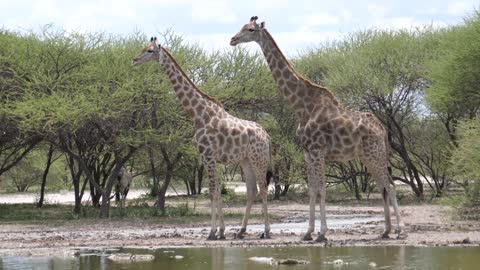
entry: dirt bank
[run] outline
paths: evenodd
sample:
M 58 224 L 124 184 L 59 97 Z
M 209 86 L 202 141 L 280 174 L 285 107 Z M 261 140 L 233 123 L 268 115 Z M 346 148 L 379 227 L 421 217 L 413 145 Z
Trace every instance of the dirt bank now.
M 70 250 L 87 247 L 96 248 L 128 247 L 139 248 L 156 248 L 182 246 L 194 247 L 231 246 L 270 246 L 325 245 L 324 243 L 318 243 L 301 241 L 301 232 L 307 230 L 292 230 L 286 229 L 272 230 L 272 239 L 264 240 L 258 239 L 256 231 L 247 229 L 248 235 L 242 240 L 233 239 L 233 234 L 239 227 L 240 219 L 227 222 L 227 240 L 205 241 L 209 231 L 207 222 L 200 224 L 190 224 L 160 225 L 148 220 L 138 221 L 99 220 L 95 221 L 74 221 L 59 225 L 0 224 L 0 256 L 23 255 L 54 255 L 69 254 Z M 385 240 L 378 238 L 383 229 L 383 221 L 370 221 L 331 227 L 327 236 L 329 240 L 328 245 L 336 246 L 347 245 L 352 246 L 377 245 L 450 246 L 459 246 L 480 245 L 480 222 L 470 221 L 456 221 L 451 219 L 453 209 L 448 207 L 436 205 L 414 205 L 400 207 L 405 226 L 404 231 L 405 235 L 400 239 L 393 238 Z M 270 204 L 269 211 L 279 217 L 276 222 L 293 222 L 306 220 L 308 215 L 308 205 L 294 203 Z M 351 206 L 329 205 L 326 210 L 332 221 L 335 216 L 382 217 L 383 213 L 381 206 Z M 243 207 L 229 207 L 227 212 L 243 211 Z M 252 211 L 260 214 L 260 205 L 256 205 Z M 251 224 L 260 224 L 261 220 L 252 220 Z

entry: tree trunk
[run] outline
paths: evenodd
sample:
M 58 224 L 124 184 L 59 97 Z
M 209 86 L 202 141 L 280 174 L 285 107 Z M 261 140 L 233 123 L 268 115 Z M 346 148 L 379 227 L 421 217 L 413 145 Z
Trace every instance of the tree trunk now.
M 287 193 L 289 189 L 290 185 L 291 184 L 285 184 L 284 187 L 283 192 L 282 190 L 281 196 L 286 196 Z
M 275 165 L 273 169 L 274 188 L 274 200 L 279 200 L 282 190 L 280 183 L 279 172 L 278 165 Z
M 152 176 L 153 180 L 153 185 L 152 194 L 153 196 L 157 194 L 158 194 L 158 178 L 156 174 L 153 151 L 150 147 L 149 149 L 149 156 L 151 171 Z
M 203 163 L 202 163 L 197 170 L 197 182 L 198 186 L 197 190 L 197 194 L 201 194 L 203 178 L 204 167 Z
M 164 182 L 162 184 L 157 195 L 157 200 L 155 204 L 158 209 L 164 213 L 165 211 L 165 202 L 166 192 L 171 181 L 173 173 L 174 167 L 172 166 L 167 166 L 167 170 Z
M 43 173 L 42 178 L 41 188 L 40 192 L 40 196 L 39 200 L 37 204 L 37 207 L 41 208 L 43 206 L 44 202 L 44 198 L 46 182 L 50 167 L 52 163 L 52 158 L 54 150 L 54 148 L 53 144 L 50 144 L 49 149 L 47 155 L 47 159 L 46 166 Z
M 169 186 L 174 174 L 176 165 L 180 160 L 182 156 L 181 152 L 177 154 L 173 161 L 169 159 L 168 153 L 165 147 L 161 146 L 160 149 L 166 165 L 166 174 L 165 179 L 157 194 L 157 200 L 155 204 L 155 206 L 159 209 L 164 213 L 165 209 L 165 198 L 166 192 Z

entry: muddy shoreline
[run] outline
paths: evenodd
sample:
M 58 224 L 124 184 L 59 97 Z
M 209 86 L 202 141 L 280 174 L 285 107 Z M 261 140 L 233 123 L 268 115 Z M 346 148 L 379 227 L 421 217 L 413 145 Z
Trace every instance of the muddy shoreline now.
M 301 241 L 301 235 L 307 228 L 272 230 L 272 239 L 258 239 L 258 230 L 248 228 L 245 240 L 234 239 L 233 235 L 239 227 L 240 220 L 228 220 L 226 231 L 227 240 L 207 241 L 208 223 L 164 225 L 156 224 L 150 220 L 106 220 L 72 221 L 62 225 L 0 224 L 0 256 L 72 256 L 80 250 L 89 249 L 131 248 L 148 249 L 192 247 L 253 247 L 302 246 L 460 246 L 480 246 L 480 223 L 476 221 L 456 221 L 451 218 L 453 209 L 442 205 L 422 205 L 402 206 L 401 211 L 404 224 L 403 232 L 399 240 L 393 232 L 390 239 L 383 239 L 379 237 L 383 229 L 383 221 L 378 220 L 349 224 L 342 226 L 330 226 L 327 236 L 328 243 L 318 243 L 311 241 Z M 356 206 L 328 205 L 327 216 L 333 225 L 335 216 L 383 217 L 382 206 Z M 294 203 L 279 205 L 272 204 L 268 210 L 279 217 L 277 221 L 284 221 L 285 224 L 304 220 L 308 217 L 307 205 Z M 230 207 L 227 211 L 243 211 L 241 207 Z M 256 205 L 252 211 L 260 213 L 260 205 Z M 262 224 L 261 220 L 251 220 L 250 224 Z M 250 226 L 254 228 L 263 226 Z

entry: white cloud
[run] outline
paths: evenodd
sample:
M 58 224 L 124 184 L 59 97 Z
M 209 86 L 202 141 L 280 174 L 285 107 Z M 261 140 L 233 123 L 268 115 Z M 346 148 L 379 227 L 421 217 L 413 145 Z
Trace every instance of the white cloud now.
M 374 17 L 383 17 L 386 15 L 389 10 L 389 8 L 385 6 L 381 5 L 373 4 L 368 4 L 367 9 L 369 14 Z
M 330 25 L 338 24 L 340 20 L 341 19 L 337 16 L 332 15 L 327 13 L 318 13 L 314 14 L 311 14 L 304 17 L 303 23 L 309 26 Z
M 213 1 L 206 1 L 194 2 L 192 5 L 192 21 L 202 23 L 232 23 L 237 21 L 235 14 L 232 10 L 230 6 L 228 6 L 226 2 L 215 0 Z
M 289 3 L 289 1 L 287 0 L 257 0 L 255 4 L 257 12 L 258 11 L 266 11 L 270 10 L 274 8 L 278 9 L 280 8 L 284 8 L 288 7 Z
M 468 11 L 472 10 L 474 6 L 473 5 L 472 3 L 468 2 L 458 1 L 460 2 L 450 2 L 448 5 L 447 10 L 448 14 L 456 16 L 460 16 L 465 14 Z
M 296 55 L 299 51 L 304 50 L 309 48 L 318 47 L 322 43 L 328 42 L 340 39 L 343 35 L 339 32 L 329 31 L 312 31 L 305 29 L 300 29 L 293 32 L 283 32 L 277 33 L 272 35 L 278 45 L 283 52 L 288 56 Z

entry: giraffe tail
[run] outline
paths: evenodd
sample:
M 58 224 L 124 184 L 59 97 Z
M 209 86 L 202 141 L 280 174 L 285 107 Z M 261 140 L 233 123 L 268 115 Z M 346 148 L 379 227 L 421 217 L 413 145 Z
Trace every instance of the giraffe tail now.
M 273 167 L 272 150 L 272 145 L 270 139 L 269 141 L 269 164 L 266 175 L 266 182 L 268 187 L 271 182 L 272 182 L 273 178 Z

